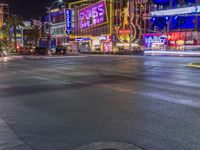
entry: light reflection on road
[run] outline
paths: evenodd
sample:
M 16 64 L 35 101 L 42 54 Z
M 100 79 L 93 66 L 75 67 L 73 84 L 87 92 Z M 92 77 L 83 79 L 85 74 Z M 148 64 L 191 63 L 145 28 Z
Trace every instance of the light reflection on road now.
M 11 58 L 8 57 L 0 57 L 0 62 L 6 62 Z
M 6 57 L 0 57 L 0 62 L 7 62 L 13 60 L 23 59 L 23 57 L 21 56 L 10 56 Z

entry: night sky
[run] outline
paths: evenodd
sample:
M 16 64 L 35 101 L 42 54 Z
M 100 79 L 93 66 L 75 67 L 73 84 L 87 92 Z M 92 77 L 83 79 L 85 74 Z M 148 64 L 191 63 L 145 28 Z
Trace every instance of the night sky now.
M 46 13 L 46 6 L 50 6 L 50 5 L 53 0 L 0 0 L 0 2 L 5 2 L 9 3 L 10 8 L 10 12 L 11 14 L 15 14 L 20 15 L 24 19 L 28 19 L 32 18 L 37 19 L 40 17 L 42 17 L 43 18 Z

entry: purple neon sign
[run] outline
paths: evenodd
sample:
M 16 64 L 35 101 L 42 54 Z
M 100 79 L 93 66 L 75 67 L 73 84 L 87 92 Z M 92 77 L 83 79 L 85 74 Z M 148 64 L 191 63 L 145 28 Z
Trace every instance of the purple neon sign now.
M 108 21 L 107 14 L 107 10 L 105 1 L 102 1 L 98 2 L 94 4 L 84 8 L 80 10 L 79 11 L 79 23 L 80 21 L 79 25 L 81 30 L 97 26 L 98 25 L 100 25 L 106 23 Z

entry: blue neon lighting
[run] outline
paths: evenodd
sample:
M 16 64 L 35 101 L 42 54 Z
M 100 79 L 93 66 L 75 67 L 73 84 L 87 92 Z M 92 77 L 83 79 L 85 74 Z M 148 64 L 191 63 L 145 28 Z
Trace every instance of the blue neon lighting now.
M 170 3 L 170 1 L 168 0 L 154 0 L 154 3 Z
M 156 26 L 157 30 L 162 30 L 166 29 L 167 25 L 167 20 L 168 22 L 169 17 L 153 17 L 151 20 L 151 29 L 154 30 Z
M 51 17 L 50 18 L 53 23 L 57 23 L 64 22 L 64 18 L 63 20 L 64 16 L 64 11 L 58 11 L 56 12 L 51 12 Z M 49 20 L 49 15 L 45 16 L 44 20 L 46 21 L 44 22 L 48 22 Z
M 172 29 L 194 29 L 195 27 L 195 17 L 193 16 L 174 16 L 176 17 L 172 17 L 171 28 Z
M 154 4 L 156 4 L 164 6 L 165 8 L 170 6 L 170 0 L 153 0 Z M 177 1 L 179 0 L 172 0 L 172 6 L 175 7 L 177 6 L 179 2 Z M 190 0 L 192 1 L 194 0 Z
M 70 9 L 66 9 L 66 34 L 70 35 L 71 33 L 71 25 L 72 15 L 72 11 Z

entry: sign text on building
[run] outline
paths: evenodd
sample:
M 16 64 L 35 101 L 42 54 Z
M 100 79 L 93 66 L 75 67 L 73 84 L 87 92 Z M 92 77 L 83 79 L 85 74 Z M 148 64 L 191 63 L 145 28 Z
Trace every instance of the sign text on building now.
M 106 5 L 105 1 L 101 1 L 99 2 L 98 2 L 94 4 L 84 8 L 78 11 L 80 12 L 78 12 L 79 22 L 80 28 L 81 30 L 93 27 L 100 25 L 101 25 L 108 22 L 107 11 Z
M 71 24 L 72 16 L 71 18 L 72 14 L 72 11 L 68 9 L 66 9 L 66 34 L 69 35 L 71 34 Z

